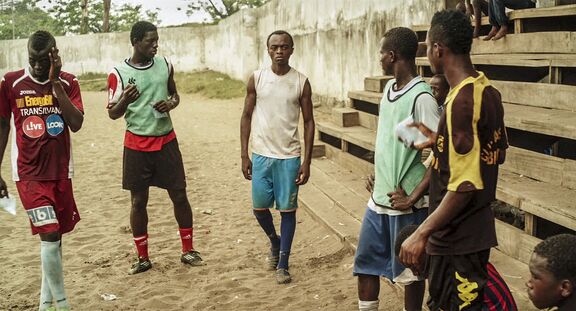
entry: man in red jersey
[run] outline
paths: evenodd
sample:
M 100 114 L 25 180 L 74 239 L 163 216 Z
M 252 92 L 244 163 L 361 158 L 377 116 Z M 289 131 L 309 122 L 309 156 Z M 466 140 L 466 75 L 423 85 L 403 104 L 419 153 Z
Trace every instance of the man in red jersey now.
M 2 160 L 8 139 L 10 119 L 12 119 L 12 161 L 13 177 L 23 205 L 28 214 L 33 234 L 39 234 L 41 241 L 42 284 L 39 310 L 70 310 L 64 288 L 61 243 L 62 234 L 72 231 L 80 219 L 74 199 L 71 181 L 73 168 L 69 130 L 76 132 L 81 128 L 83 121 L 83 107 L 78 80 L 71 74 L 61 71 L 62 64 L 54 37 L 46 31 L 37 31 L 29 37 L 28 46 L 29 67 L 13 72 L 7 73 L 2 79 L 0 86 L 0 161 Z M 0 175 L 0 196 L 8 196 L 7 185 Z

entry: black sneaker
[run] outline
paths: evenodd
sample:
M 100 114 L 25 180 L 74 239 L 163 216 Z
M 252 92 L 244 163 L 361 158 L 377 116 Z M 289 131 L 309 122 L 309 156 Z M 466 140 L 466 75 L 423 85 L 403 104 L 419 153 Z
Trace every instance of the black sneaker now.
M 129 274 L 132 275 L 144 272 L 152 268 L 152 264 L 148 258 L 139 258 L 137 262 L 133 264 L 130 270 L 129 269 Z
M 277 269 L 276 272 L 276 279 L 278 284 L 286 284 L 290 283 L 292 279 L 291 278 L 290 274 L 287 269 Z
M 205 264 L 200 256 L 200 252 L 193 250 L 182 254 L 181 258 L 181 262 L 192 266 L 201 266 L 205 265 Z

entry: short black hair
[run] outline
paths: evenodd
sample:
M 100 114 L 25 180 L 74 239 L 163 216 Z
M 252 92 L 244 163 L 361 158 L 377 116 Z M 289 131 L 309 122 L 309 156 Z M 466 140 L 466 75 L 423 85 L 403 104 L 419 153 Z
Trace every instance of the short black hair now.
M 440 79 L 441 83 L 443 86 L 445 88 L 449 90 L 450 88 L 450 86 L 444 74 L 435 74 L 431 79 L 436 78 Z
M 50 32 L 42 30 L 41 30 L 34 32 L 29 38 L 29 39 L 28 43 L 31 48 L 36 51 L 42 51 L 50 47 L 55 46 L 56 42 L 54 37 Z
M 573 282 L 576 282 L 576 235 L 568 234 L 559 234 L 546 239 L 537 245 L 534 250 L 534 253 L 547 260 L 548 265 L 547 269 L 554 275 L 557 280 L 562 280 L 567 279 Z
M 418 226 L 419 225 L 407 225 L 400 230 L 396 236 L 394 248 L 395 254 L 397 256 L 399 256 L 402 243 L 411 235 L 417 230 Z
M 285 35 L 289 37 L 291 46 L 292 48 L 294 45 L 293 37 L 286 31 L 282 30 L 277 30 L 273 32 L 267 37 L 266 44 L 268 48 L 269 46 L 269 42 L 270 38 L 274 35 Z
M 418 39 L 416 33 L 410 29 L 405 27 L 397 27 L 389 30 L 384 34 L 384 40 L 382 48 L 388 51 L 393 51 L 401 56 L 401 58 L 409 60 L 415 58 L 418 50 Z
M 136 42 L 141 41 L 144 37 L 147 32 L 153 31 L 157 31 L 157 27 L 153 24 L 149 22 L 145 21 L 139 21 L 134 24 L 131 29 L 130 36 L 130 41 L 132 45 Z
M 455 10 L 444 10 L 435 13 L 432 19 L 430 30 L 428 32 L 428 37 L 432 43 L 440 43 L 449 48 L 453 53 L 458 55 L 470 53 L 473 39 L 473 28 L 469 18 L 462 12 Z

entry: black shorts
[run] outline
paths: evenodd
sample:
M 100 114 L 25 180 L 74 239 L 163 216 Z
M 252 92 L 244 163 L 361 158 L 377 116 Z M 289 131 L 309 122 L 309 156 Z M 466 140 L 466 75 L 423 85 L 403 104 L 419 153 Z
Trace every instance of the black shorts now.
M 161 150 L 150 152 L 138 151 L 124 147 L 123 164 L 123 189 L 135 191 L 147 190 L 150 186 L 154 186 L 169 190 L 178 190 L 186 188 L 185 173 L 182 160 L 182 156 L 178 144 L 177 139 L 174 139 L 163 146 Z
M 488 278 L 487 265 L 489 258 L 490 250 L 486 250 L 475 253 L 462 255 L 450 255 L 440 256 L 432 255 L 428 257 L 427 266 L 430 296 L 427 304 L 431 311 L 443 310 L 446 311 L 471 311 L 482 310 L 484 298 L 484 291 Z

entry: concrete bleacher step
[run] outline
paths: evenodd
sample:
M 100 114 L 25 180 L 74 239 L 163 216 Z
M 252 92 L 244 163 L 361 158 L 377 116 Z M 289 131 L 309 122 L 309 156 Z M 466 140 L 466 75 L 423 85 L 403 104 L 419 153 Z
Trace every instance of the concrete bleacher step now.
M 344 127 L 359 126 L 359 115 L 357 110 L 350 108 L 333 108 L 331 112 L 332 121 L 339 126 Z
M 576 230 L 576 199 L 576 190 L 557 186 L 553 184 L 539 181 L 505 170 L 500 170 L 498 188 L 498 192 L 504 194 L 497 197 L 502 201 L 515 206 L 526 212 L 565 227 L 572 230 Z
M 532 107 L 521 105 L 504 103 L 505 117 L 505 123 L 507 127 L 513 128 L 535 133 L 539 133 L 558 137 L 562 137 L 570 139 L 576 139 L 576 112 L 536 107 Z
M 340 139 L 344 142 L 350 143 L 368 150 L 373 151 L 375 142 L 375 131 L 369 129 L 361 126 L 342 127 L 335 124 L 331 122 L 317 122 L 317 126 L 318 130 L 321 134 L 324 133 Z
M 383 90 L 386 84 L 389 80 L 393 79 L 393 76 L 376 76 L 372 77 L 366 77 L 364 80 L 364 91 L 376 92 L 379 93 L 383 92 Z
M 351 248 L 356 249 L 363 215 L 369 195 L 364 188 L 365 180 L 362 174 L 343 167 L 329 159 L 317 159 L 312 162 L 311 176 L 308 184 L 300 188 L 299 199 L 301 206 L 307 210 L 317 221 L 325 226 L 340 238 L 343 243 Z M 536 310 L 529 301 L 525 293 L 524 284 L 529 276 L 528 267 L 523 263 L 515 260 L 494 248 L 491 253 L 491 261 L 498 270 L 508 284 L 520 310 Z M 499 227 L 508 226 L 499 224 Z
M 573 22 L 576 15 L 576 4 L 569 5 L 555 6 L 544 8 L 539 8 L 518 10 L 514 10 L 507 13 L 510 23 L 513 27 L 510 30 L 514 33 L 525 33 L 549 31 L 576 31 L 576 23 Z M 410 28 L 416 32 L 420 41 L 424 41 L 426 34 L 429 29 L 430 25 L 414 25 Z M 481 20 L 481 26 L 490 26 L 489 18 L 485 16 Z
M 497 193 L 497 199 L 525 211 L 526 233 L 518 229 L 514 229 L 525 235 L 536 235 L 535 223 L 541 218 L 576 231 L 576 203 L 573 199 L 576 195 L 576 167 L 576 161 L 549 156 L 518 148 L 510 147 L 508 158 L 500 171 Z M 364 159 L 360 158 L 338 149 L 327 145 L 327 156 L 340 165 L 350 170 L 368 174 L 373 172 L 373 165 Z M 339 127 L 333 124 L 324 124 L 319 127 L 321 132 L 327 128 L 332 135 L 355 145 L 363 146 L 370 151 L 374 151 L 373 144 L 375 137 L 375 132 L 361 131 L 363 136 L 345 134 L 346 128 Z M 518 257 L 519 251 L 512 248 L 521 247 L 514 244 L 505 248 L 511 256 L 525 262 L 529 260 L 528 254 L 522 252 L 522 257 Z
M 543 83 L 533 83 L 495 80 L 491 80 L 492 85 L 501 93 L 503 102 L 514 104 L 544 108 L 572 111 L 576 111 L 576 102 L 572 99 L 576 97 L 576 87 L 571 85 L 567 85 Z M 386 76 L 365 77 L 365 80 L 371 80 L 368 86 L 365 82 L 365 90 L 360 98 L 365 99 L 370 98 L 370 102 L 376 102 L 382 95 L 382 90 L 375 87 L 380 84 L 384 84 L 392 77 Z M 358 99 L 357 92 L 349 92 L 353 100 Z M 429 77 L 424 79 L 429 81 Z M 366 88 L 370 85 L 370 89 Z

